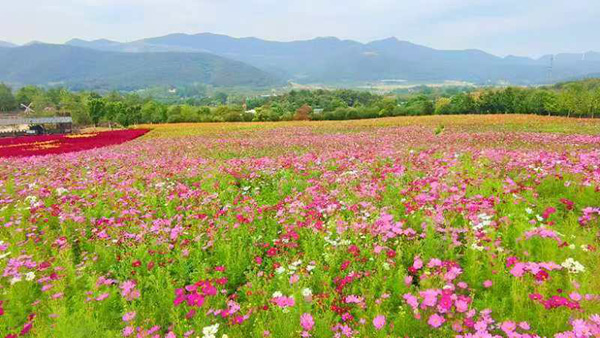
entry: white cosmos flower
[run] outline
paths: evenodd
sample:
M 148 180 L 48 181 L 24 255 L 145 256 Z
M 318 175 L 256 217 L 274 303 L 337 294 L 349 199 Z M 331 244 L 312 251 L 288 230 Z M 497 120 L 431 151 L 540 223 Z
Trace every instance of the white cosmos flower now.
M 204 327 L 202 330 L 203 336 L 203 338 L 215 338 L 218 331 L 219 325 L 218 323 L 211 326 Z
M 305 297 L 309 297 L 313 295 L 312 290 L 309 288 L 304 288 L 302 291 L 302 295 Z
M 57 195 L 62 196 L 62 195 L 67 193 L 68 191 L 67 189 L 60 187 L 56 189 L 56 191 Z
M 572 258 L 567 258 L 561 265 L 562 267 L 566 269 L 571 273 L 575 274 L 578 273 L 583 272 L 585 271 L 585 267 L 580 263 Z

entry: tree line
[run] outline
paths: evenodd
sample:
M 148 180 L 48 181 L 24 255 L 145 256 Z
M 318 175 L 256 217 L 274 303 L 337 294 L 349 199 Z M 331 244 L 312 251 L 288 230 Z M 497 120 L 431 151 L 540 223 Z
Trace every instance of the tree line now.
M 44 88 L 27 86 L 14 91 L 6 85 L 0 83 L 0 112 L 18 112 L 24 104 L 31 107 L 35 116 L 71 115 L 76 125 L 129 125 L 147 123 L 210 122 L 274 121 L 295 120 L 340 120 L 439 114 L 535 114 L 594 118 L 600 116 L 600 78 L 564 83 L 548 87 L 533 88 L 529 87 L 481 88 L 467 87 L 445 88 L 419 87 L 384 95 L 348 89 L 326 90 L 293 90 L 283 94 L 243 97 L 218 92 L 211 96 L 193 99 L 184 104 L 165 103 L 151 97 L 132 93 L 122 93 L 114 92 L 104 95 L 91 92 L 73 92 L 63 88 Z

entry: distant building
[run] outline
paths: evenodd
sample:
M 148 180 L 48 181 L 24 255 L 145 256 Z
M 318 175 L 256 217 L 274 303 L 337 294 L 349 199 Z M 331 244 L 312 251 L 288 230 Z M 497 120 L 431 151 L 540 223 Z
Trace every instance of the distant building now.
M 10 136 L 33 135 L 59 133 L 63 134 L 72 132 L 72 119 L 70 116 L 50 117 L 37 117 L 8 116 L 4 117 L 0 117 L 0 136 Z

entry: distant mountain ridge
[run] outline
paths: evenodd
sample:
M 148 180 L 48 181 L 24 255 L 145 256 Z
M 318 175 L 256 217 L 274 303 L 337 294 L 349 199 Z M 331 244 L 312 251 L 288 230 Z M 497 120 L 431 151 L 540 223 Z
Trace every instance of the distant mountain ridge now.
M 36 43 L 27 46 L 10 48 L 0 48 L 0 81 L 20 85 L 30 84 L 41 85 L 61 85 L 74 89 L 111 89 L 131 90 L 157 86 L 181 86 L 197 83 L 207 84 L 220 87 L 250 86 L 257 87 L 281 85 L 281 81 L 269 74 L 252 66 L 211 54 L 203 53 L 123 53 L 102 51 L 65 45 L 53 45 Z
M 302 41 L 280 42 L 251 38 L 235 38 L 224 35 L 201 33 L 195 35 L 175 34 L 123 43 L 105 40 L 86 41 L 82 40 L 71 40 L 66 44 L 93 49 L 134 53 L 161 52 L 206 52 L 244 62 L 289 80 L 308 83 L 312 82 L 333 83 L 373 81 L 390 78 L 417 81 L 461 80 L 483 84 L 488 83 L 507 82 L 517 84 L 540 84 L 600 72 L 600 53 L 592 52 L 581 54 L 556 54 L 553 61 L 550 55 L 535 59 L 524 57 L 510 56 L 503 58 L 478 50 L 439 50 L 392 38 L 365 43 L 328 37 Z
M 463 81 L 484 85 L 504 84 L 527 85 L 547 84 L 560 81 L 589 77 L 600 73 L 600 53 L 595 52 L 548 55 L 537 59 L 515 56 L 499 57 L 477 49 L 457 50 L 440 50 L 392 38 L 364 43 L 332 37 L 325 37 L 302 41 L 280 42 L 251 38 L 235 38 L 224 35 L 202 33 L 194 35 L 175 34 L 123 43 L 104 39 L 89 41 L 74 38 L 63 45 L 51 45 L 35 41 L 20 47 L 9 43 L 0 43 L 0 81 L 16 84 L 62 85 L 77 89 L 137 89 L 152 86 L 182 86 L 199 83 L 223 87 L 245 86 L 250 87 L 271 87 L 284 85 L 290 81 L 305 84 L 316 84 L 350 86 L 387 80 L 418 83 L 452 81 Z
M 9 48 L 16 47 L 18 46 L 14 44 L 6 41 L 0 41 L 0 47 Z

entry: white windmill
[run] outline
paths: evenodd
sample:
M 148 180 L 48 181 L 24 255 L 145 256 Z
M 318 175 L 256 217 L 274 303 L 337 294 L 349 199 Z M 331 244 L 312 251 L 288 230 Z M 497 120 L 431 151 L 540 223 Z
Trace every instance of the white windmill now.
M 36 112 L 34 111 L 32 107 L 31 109 L 32 103 L 28 104 L 30 105 L 21 104 L 20 106 L 25 109 L 24 113 L 27 115 L 29 115 Z

